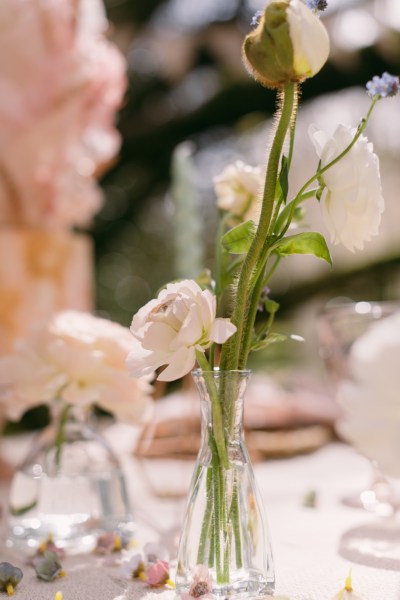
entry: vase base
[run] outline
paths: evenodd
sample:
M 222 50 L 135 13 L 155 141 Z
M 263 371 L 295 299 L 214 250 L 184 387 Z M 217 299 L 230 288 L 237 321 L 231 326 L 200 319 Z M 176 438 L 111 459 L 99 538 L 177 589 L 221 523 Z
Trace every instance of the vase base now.
M 50 537 L 53 539 L 57 547 L 64 550 L 68 555 L 81 554 L 92 552 L 96 546 L 98 537 L 103 533 L 107 531 L 112 531 L 120 533 L 121 537 L 129 539 L 132 538 L 136 530 L 135 523 L 131 521 L 116 523 L 110 523 L 108 527 L 92 521 L 84 523 L 72 523 L 71 518 L 66 516 L 58 516 L 56 520 L 39 523 L 36 519 L 32 519 L 20 522 L 18 525 L 10 526 L 6 543 L 8 547 L 21 551 L 26 554 L 30 554 L 36 550 L 44 541 Z
M 239 573 L 236 576 L 230 583 L 226 584 L 214 585 L 207 596 L 217 599 L 215 600 L 252 599 L 263 598 L 267 596 L 273 595 L 275 588 L 275 582 L 273 578 L 269 581 L 266 580 L 264 575 L 255 572 L 253 573 L 246 573 L 244 577 Z M 181 583 L 178 575 L 176 583 L 178 595 L 185 596 L 189 593 L 190 586 L 187 582 Z

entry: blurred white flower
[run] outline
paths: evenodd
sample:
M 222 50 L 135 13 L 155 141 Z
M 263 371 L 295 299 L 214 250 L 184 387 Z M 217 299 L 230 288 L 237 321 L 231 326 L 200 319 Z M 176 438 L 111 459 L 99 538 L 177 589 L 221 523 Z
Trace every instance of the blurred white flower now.
M 342 382 L 339 388 L 339 399 L 345 410 L 343 419 L 338 422 L 337 428 L 341 435 L 367 456 L 378 463 L 381 469 L 389 476 L 400 477 L 400 464 L 398 458 L 400 454 L 400 413 L 399 400 L 400 378 L 400 311 L 372 325 L 367 332 L 358 338 L 351 348 L 349 360 L 349 371 L 351 378 Z
M 356 143 L 342 159 L 323 173 L 322 178 L 326 188 L 325 194 L 321 200 L 321 206 L 324 222 L 330 233 L 331 241 L 335 244 L 341 243 L 350 250 L 362 249 L 365 242 L 378 233 L 382 213 L 384 209 L 384 202 L 382 194 L 379 165 L 379 159 L 373 152 L 373 147 L 364 136 L 360 136 Z M 331 137 L 323 131 L 318 129 L 314 126 L 310 126 L 310 135 L 318 155 L 321 160 L 321 167 L 325 166 L 335 158 L 350 144 L 354 137 L 356 130 L 340 124 Z
M 256 223 L 258 223 L 261 207 L 261 194 L 264 181 L 264 176 L 260 167 L 252 167 L 238 160 L 232 164 L 228 165 L 220 174 L 214 178 L 214 184 L 217 200 L 217 206 L 221 209 L 231 213 L 246 221 L 251 219 Z
M 156 299 L 150 301 L 134 315 L 131 326 L 131 331 L 134 338 L 133 347 L 127 359 L 127 364 L 132 376 L 139 377 L 147 374 L 164 365 L 168 365 L 157 378 L 162 381 L 171 381 L 185 375 L 194 367 L 196 360 L 196 350 L 203 352 L 210 346 L 211 342 L 223 343 L 236 331 L 236 327 L 226 318 L 216 318 L 216 297 L 208 290 L 202 290 L 194 280 L 184 280 L 177 283 L 168 284 L 160 293 Z
M 141 553 L 130 551 L 123 551 L 122 555 L 122 559 L 120 567 L 120 576 L 124 579 L 131 580 L 137 578 L 144 578 L 145 570 L 144 558 Z
M 116 418 L 129 422 L 138 422 L 143 418 L 151 402 L 151 386 L 147 379 L 132 379 L 126 370 L 125 359 L 131 346 L 131 336 L 128 329 L 116 323 L 86 313 L 74 311 L 65 311 L 55 315 L 49 323 L 26 339 L 17 343 L 13 354 L 0 358 L 0 401 L 4 406 L 8 419 L 18 420 L 28 409 L 40 404 L 51 404 L 57 397 L 72 405 L 96 405 L 115 415 Z

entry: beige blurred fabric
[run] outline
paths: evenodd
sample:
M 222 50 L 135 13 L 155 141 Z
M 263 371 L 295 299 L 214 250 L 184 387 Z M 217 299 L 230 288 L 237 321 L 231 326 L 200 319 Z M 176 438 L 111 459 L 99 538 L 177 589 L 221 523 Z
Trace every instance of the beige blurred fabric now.
M 343 586 L 348 570 L 352 568 L 353 587 L 364 600 L 400 600 L 400 553 L 393 555 L 395 543 L 400 541 L 400 521 L 380 519 L 369 513 L 346 507 L 341 502 L 342 497 L 359 490 L 369 482 L 371 474 L 368 462 L 344 444 L 332 443 L 309 455 L 257 463 L 255 472 L 266 508 L 273 542 L 277 576 L 276 594 L 287 596 L 292 600 L 330 600 Z M 24 577 L 14 596 L 20 600 L 53 600 L 56 591 L 62 591 L 64 600 L 154 600 L 155 594 L 142 582 L 126 581 L 120 578 L 118 566 L 104 566 L 104 558 L 92 555 L 69 557 L 62 562 L 67 576 L 52 583 L 37 581 L 33 569 L 5 549 L 3 536 L 0 554 L 1 560 L 10 560 L 23 569 Z M 139 545 L 149 541 L 169 541 L 172 548 L 183 516 L 184 499 L 162 499 L 154 497 L 140 477 L 140 470 L 132 454 L 133 428 L 114 424 L 106 433 L 109 440 L 120 454 L 125 471 L 138 525 L 137 536 Z M 23 453 L 24 439 L 6 439 L 7 454 L 16 458 Z M 309 509 L 303 505 L 304 498 L 310 490 L 316 490 L 317 506 Z M 158 600 L 174 600 L 174 592 L 162 592 Z M 0 487 L 2 504 L 6 500 L 7 486 L 3 483 Z M 356 539 L 364 541 L 362 552 L 356 550 L 354 544 Z

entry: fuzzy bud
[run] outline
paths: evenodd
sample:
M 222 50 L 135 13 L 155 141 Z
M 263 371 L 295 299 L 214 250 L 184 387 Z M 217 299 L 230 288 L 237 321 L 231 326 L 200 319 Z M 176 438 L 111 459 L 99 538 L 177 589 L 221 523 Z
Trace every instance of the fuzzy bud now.
M 249 71 L 259 82 L 268 87 L 279 88 L 289 82 L 300 82 L 316 74 L 326 62 L 329 54 L 329 38 L 325 28 L 316 14 L 301 0 L 272 0 L 266 7 L 257 27 L 246 37 L 243 48 L 244 61 Z

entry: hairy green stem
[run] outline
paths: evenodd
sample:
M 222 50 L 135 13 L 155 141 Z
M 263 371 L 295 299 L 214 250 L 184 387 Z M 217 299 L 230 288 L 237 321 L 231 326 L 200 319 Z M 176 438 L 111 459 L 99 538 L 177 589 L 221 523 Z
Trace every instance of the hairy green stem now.
M 221 369 L 228 370 L 238 368 L 240 356 L 243 348 L 243 338 L 246 312 L 247 312 L 252 291 L 249 284 L 263 249 L 265 240 L 269 230 L 274 208 L 277 180 L 282 149 L 291 120 L 295 103 L 296 91 L 296 83 L 287 83 L 284 89 L 282 106 L 269 155 L 264 188 L 262 209 L 256 234 L 242 266 L 235 296 L 235 306 L 231 320 L 237 328 L 236 334 L 224 344 L 221 357 Z
M 264 271 L 260 271 L 258 278 L 254 287 L 252 295 L 249 310 L 246 319 L 246 324 L 244 332 L 243 348 L 239 358 L 239 369 L 244 369 L 247 363 L 247 359 L 251 349 L 252 338 L 253 334 L 253 325 L 254 325 L 258 309 L 259 299 L 264 283 Z

